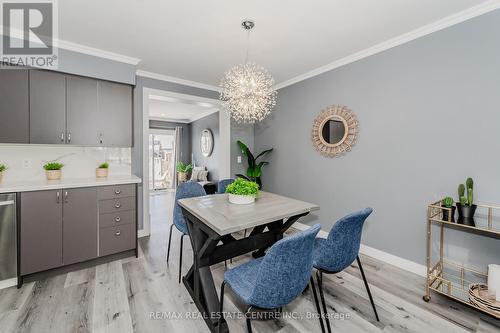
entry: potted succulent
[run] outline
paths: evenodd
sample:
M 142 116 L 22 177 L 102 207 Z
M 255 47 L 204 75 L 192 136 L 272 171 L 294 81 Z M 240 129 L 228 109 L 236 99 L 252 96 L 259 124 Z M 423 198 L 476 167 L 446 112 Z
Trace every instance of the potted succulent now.
M 3 173 L 7 170 L 7 166 L 3 164 L 0 164 L 0 182 L 1 182 L 3 177 Z
M 96 178 L 104 178 L 108 177 L 109 162 L 105 162 L 101 164 L 96 169 Z
M 193 168 L 191 164 L 186 164 L 181 161 L 176 164 L 176 170 L 178 173 L 178 178 L 179 182 L 183 182 L 187 181 L 187 176 L 188 174 L 192 169 Z
M 46 173 L 47 180 L 57 180 L 61 179 L 61 170 L 64 165 L 62 163 L 54 161 L 50 161 L 52 162 L 48 162 L 42 167 L 45 169 Z
M 254 202 L 259 192 L 259 185 L 255 182 L 249 181 L 242 178 L 237 178 L 234 182 L 227 186 L 226 191 L 228 194 L 228 199 L 230 203 L 237 204 L 250 204 Z
M 474 184 L 472 178 L 467 178 L 465 185 L 461 183 L 458 187 L 459 202 L 457 202 L 457 207 L 459 218 L 469 219 L 473 218 L 477 207 L 473 202 L 474 195 L 473 194 L 473 186 Z
M 454 204 L 454 202 L 453 198 L 449 197 L 445 197 L 442 202 L 441 206 L 445 208 L 445 209 L 441 210 L 443 211 L 443 220 L 445 221 L 454 222 L 454 218 L 456 207 L 452 204 Z

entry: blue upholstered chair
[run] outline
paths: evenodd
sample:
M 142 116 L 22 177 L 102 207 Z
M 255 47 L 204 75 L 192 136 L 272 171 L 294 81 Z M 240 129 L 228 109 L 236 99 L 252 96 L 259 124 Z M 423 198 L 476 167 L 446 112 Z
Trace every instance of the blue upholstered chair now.
M 253 308 L 270 309 L 278 309 L 292 301 L 302 293 L 310 280 L 312 269 L 312 251 L 315 238 L 321 227 L 317 224 L 307 230 L 282 239 L 271 246 L 264 257 L 252 260 L 225 272 L 220 294 L 220 313 L 223 314 L 224 288 L 226 284 L 231 287 L 235 294 L 248 306 L 246 314 Z M 247 330 L 252 333 L 250 319 L 247 314 Z M 219 320 L 219 328 L 221 323 Z
M 333 226 L 328 235 L 327 239 L 317 238 L 314 243 L 313 258 L 313 265 L 316 270 L 316 274 L 323 310 L 327 315 L 327 310 L 324 298 L 322 281 L 323 273 L 328 274 L 334 274 L 342 271 L 349 266 L 356 260 L 358 264 L 368 295 L 376 317 L 378 322 L 379 319 L 373 299 L 358 255 L 359 251 L 363 224 L 367 218 L 372 212 L 373 208 L 367 208 L 362 210 L 348 215 L 342 218 Z M 331 332 L 330 324 L 327 316 L 325 316 L 328 329 L 328 332 Z
M 170 228 L 167 255 L 167 264 L 169 259 L 171 239 L 172 235 L 172 229 L 174 225 L 182 234 L 180 241 L 180 248 L 179 271 L 179 284 L 181 280 L 182 254 L 183 246 L 183 237 L 188 234 L 187 225 L 182 214 L 182 210 L 177 201 L 180 199 L 186 198 L 197 197 L 206 195 L 204 188 L 196 182 L 183 182 L 185 183 L 180 183 L 176 191 L 175 197 L 175 201 L 173 213 L 173 223 Z
M 234 179 L 223 179 L 218 182 L 218 189 L 217 193 L 220 194 L 225 193 L 227 186 L 234 182 Z

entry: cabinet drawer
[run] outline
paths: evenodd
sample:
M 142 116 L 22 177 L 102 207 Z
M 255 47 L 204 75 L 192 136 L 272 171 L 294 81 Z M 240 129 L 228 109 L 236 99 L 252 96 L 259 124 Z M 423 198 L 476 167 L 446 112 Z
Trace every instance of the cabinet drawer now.
M 128 211 L 123 211 L 112 213 L 100 214 L 99 219 L 100 228 L 129 224 L 135 224 L 136 218 L 136 210 L 130 210 Z
M 128 250 L 134 249 L 136 244 L 136 233 L 135 224 L 129 224 L 125 225 L 117 226 L 105 228 L 101 228 L 99 232 L 99 256 L 104 256 Z
M 127 184 L 125 185 L 120 185 L 104 186 L 99 188 L 99 192 L 98 196 L 100 200 L 105 199 L 121 198 L 126 197 L 135 196 L 135 185 L 133 184 Z
M 108 213 L 119 212 L 130 210 L 135 210 L 135 203 L 136 197 L 125 197 L 127 198 L 122 198 L 103 200 L 99 200 L 99 213 L 102 214 Z

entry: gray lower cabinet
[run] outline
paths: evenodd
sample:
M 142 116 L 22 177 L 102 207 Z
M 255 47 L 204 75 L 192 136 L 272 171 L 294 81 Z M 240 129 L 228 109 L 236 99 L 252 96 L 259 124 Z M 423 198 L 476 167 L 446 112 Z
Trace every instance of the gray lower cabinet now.
M 29 71 L 20 69 L 5 69 L 0 71 L 0 143 L 29 143 Z
M 66 75 L 54 72 L 38 70 L 30 70 L 30 143 L 41 144 L 62 144 L 66 142 Z
M 67 76 L 66 80 L 67 98 L 67 110 L 66 115 L 67 119 L 66 138 L 67 144 L 95 146 L 99 146 L 99 125 L 100 121 L 97 97 L 97 92 L 98 80 L 75 76 Z
M 98 220 L 97 201 L 97 188 L 91 186 L 90 188 L 68 189 L 63 190 L 63 249 L 63 264 L 66 265 L 89 260 L 97 257 Z
M 100 132 L 101 136 L 100 143 L 105 146 L 132 147 L 132 87 L 128 85 L 104 81 L 99 81 L 98 86 L 98 94 L 100 122 Z
M 20 270 L 21 275 L 25 275 L 61 266 L 63 263 L 62 253 L 63 247 L 63 227 L 61 190 L 45 191 L 27 192 L 21 193 L 20 226 Z

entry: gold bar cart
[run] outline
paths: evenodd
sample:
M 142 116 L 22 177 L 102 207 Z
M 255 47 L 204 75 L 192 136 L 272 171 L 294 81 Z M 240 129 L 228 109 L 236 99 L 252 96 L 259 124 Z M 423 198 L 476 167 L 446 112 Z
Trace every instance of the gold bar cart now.
M 453 229 L 493 238 L 500 239 L 500 226 L 494 227 L 494 210 L 500 210 L 500 206 L 484 205 L 478 205 L 478 211 L 474 219 L 475 225 L 462 224 L 454 222 L 453 212 L 452 208 L 447 208 L 442 206 L 442 200 L 428 205 L 427 238 L 427 255 L 426 259 L 427 267 L 427 281 L 423 300 L 429 303 L 431 296 L 431 290 L 460 302 L 499 319 L 500 319 L 500 313 L 481 308 L 477 306 L 469 301 L 469 285 L 475 283 L 485 283 L 487 279 L 487 273 L 475 269 L 469 268 L 444 258 L 444 232 L 445 228 Z M 436 263 L 432 261 L 432 224 L 439 226 L 439 258 Z M 447 218 L 445 221 L 443 217 Z

